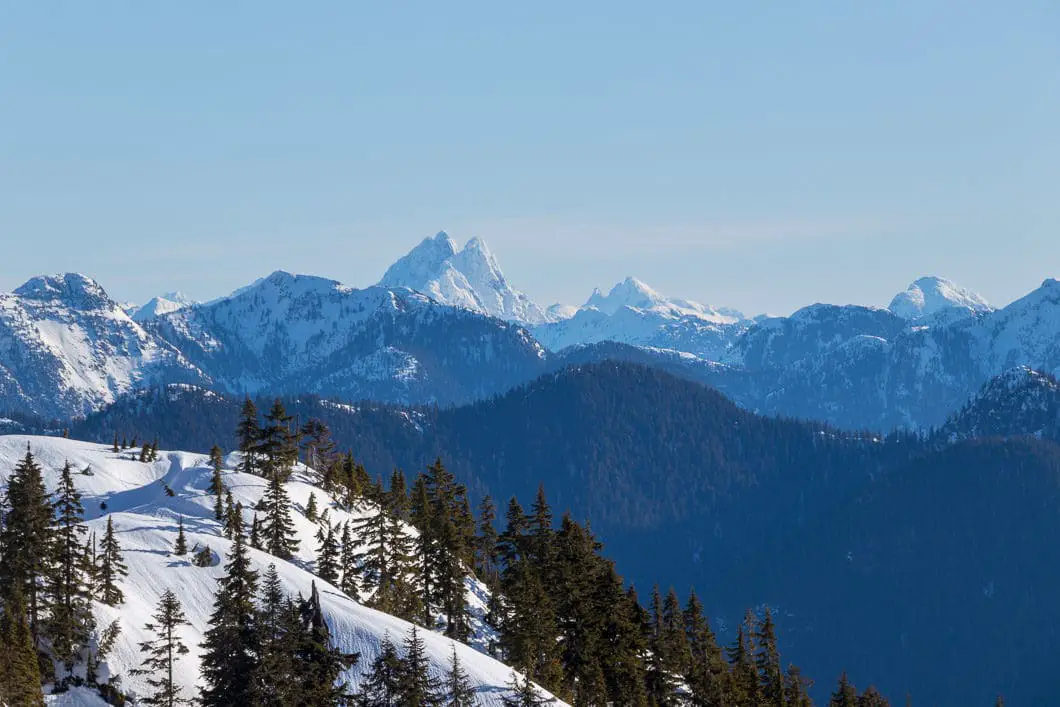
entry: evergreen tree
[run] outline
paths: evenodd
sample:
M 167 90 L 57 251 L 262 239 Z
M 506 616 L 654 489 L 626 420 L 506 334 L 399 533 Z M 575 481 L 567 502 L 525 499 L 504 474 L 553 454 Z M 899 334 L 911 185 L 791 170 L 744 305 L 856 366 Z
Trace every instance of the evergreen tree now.
M 537 707 L 541 705 L 552 704 L 554 700 L 542 697 L 536 687 L 527 676 L 520 677 L 513 672 L 508 685 L 509 695 L 502 698 L 503 704 L 507 707 Z
M 213 560 L 213 554 L 208 544 L 196 552 L 193 557 L 193 564 L 198 567 L 211 567 Z
M 400 683 L 403 671 L 403 663 L 388 633 L 385 633 L 380 648 L 380 653 L 372 664 L 363 682 L 359 698 L 359 704 L 365 707 L 403 707 L 404 704 L 399 697 Z
M 112 452 L 116 454 L 120 452 L 119 443 L 119 437 L 117 432 L 115 432 L 113 441 Z
M 256 511 L 253 515 L 249 540 L 249 543 L 252 548 L 258 550 L 262 550 L 260 522 Z
M 857 703 L 857 707 L 889 707 L 889 703 L 878 691 L 875 687 L 870 685 L 858 698 Z
M 116 606 L 124 601 L 124 595 L 117 583 L 129 573 L 123 559 L 120 546 L 114 532 L 112 516 L 108 516 L 106 533 L 101 543 L 99 556 L 100 560 L 97 582 L 100 601 L 111 606 Z
M 650 638 L 649 643 L 650 652 L 647 669 L 647 687 L 649 698 L 653 705 L 661 707 L 674 704 L 676 685 L 675 677 L 671 670 L 669 646 L 666 641 L 666 622 L 661 594 L 658 585 L 654 585 L 652 594 Z
M 183 522 L 183 516 L 180 516 L 178 522 L 178 535 L 175 542 L 173 555 L 177 556 L 183 556 L 187 554 L 187 546 Z
M 310 418 L 303 426 L 301 430 L 306 465 L 317 472 L 318 480 L 326 490 L 325 475 L 335 462 L 335 444 L 331 437 L 330 429 L 324 422 L 316 418 Z
M 224 507 L 225 487 L 222 477 L 223 463 L 223 453 L 220 447 L 214 444 L 210 452 L 210 461 L 212 470 L 211 481 L 211 491 L 215 497 L 215 516 L 218 521 L 224 520 Z
M 234 539 L 236 532 L 242 525 L 241 520 L 236 513 L 236 508 L 234 500 L 230 490 L 225 492 L 225 506 L 222 527 L 222 532 L 225 537 L 230 540 Z
M 759 693 L 757 667 L 755 661 L 755 653 L 752 641 L 755 623 L 752 613 L 748 610 L 743 621 L 738 628 L 736 640 L 728 650 L 730 667 L 730 698 L 738 704 L 757 704 L 759 700 Z
M 258 672 L 260 647 L 254 602 L 259 577 L 251 565 L 245 543 L 242 528 L 237 528 L 224 576 L 219 580 L 214 606 L 203 645 L 202 676 L 206 686 L 202 693 L 200 701 L 203 707 L 227 707 L 231 705 L 250 705 L 258 703 Z
M 269 475 L 269 483 L 265 494 L 262 499 L 261 507 L 264 514 L 261 531 L 265 550 L 281 559 L 289 560 L 298 547 L 299 543 L 294 525 L 290 515 L 290 501 L 280 474 L 273 473 Z
M 424 643 L 419 636 L 417 627 L 413 625 L 405 641 L 405 651 L 398 686 L 398 695 L 401 704 L 406 707 L 430 707 L 442 704 L 443 699 L 439 693 L 440 685 L 429 675 L 429 664 Z
M 82 538 L 88 531 L 83 522 L 83 508 L 80 494 L 74 484 L 71 465 L 67 461 L 61 473 L 54 504 L 53 548 L 54 556 L 49 578 L 50 592 L 49 604 L 51 609 L 46 631 L 54 657 L 64 664 L 68 670 L 72 668 L 80 650 L 87 642 L 92 629 L 92 617 L 90 606 L 91 588 L 85 575 L 85 562 Z
M 689 646 L 689 662 L 685 675 L 685 679 L 691 692 L 693 705 L 697 707 L 707 707 L 723 703 L 726 668 L 723 656 L 709 623 L 704 615 L 703 608 L 694 590 L 692 590 L 684 613 L 685 629 Z
M 315 494 L 311 492 L 307 504 L 305 511 L 305 515 L 306 519 L 312 522 L 316 522 L 318 518 L 316 517 L 318 512 L 316 498 Z
M 261 429 L 259 423 L 258 411 L 253 401 L 248 396 L 244 402 L 240 416 L 240 420 L 237 427 L 238 450 L 241 454 L 241 459 L 239 471 L 250 474 L 256 474 L 259 468 L 258 455 L 261 436 Z
M 829 703 L 829 707 L 857 707 L 858 698 L 856 690 L 849 680 L 845 670 L 840 677 L 836 691 L 832 693 Z
M 393 608 L 393 602 L 387 588 L 391 586 L 392 565 L 389 550 L 389 528 L 386 516 L 382 508 L 376 507 L 371 509 L 359 519 L 350 522 L 350 526 L 354 541 L 347 546 L 356 573 L 362 574 L 362 586 L 365 593 L 373 595 L 369 598 L 368 605 L 386 611 Z M 354 551 L 354 547 L 360 547 L 359 551 Z
M 323 615 L 319 594 L 315 582 L 311 586 L 310 596 L 300 607 L 303 628 L 297 648 L 298 672 L 300 679 L 300 705 L 329 705 L 340 704 L 347 696 L 343 687 L 336 684 L 343 671 L 351 667 L 356 663 L 358 656 L 345 654 L 331 645 L 330 631 Z
M 28 622 L 25 605 L 20 586 L 16 584 L 3 602 L 3 610 L 0 614 L 0 704 L 34 707 L 43 707 L 44 703 L 41 687 L 41 673 Z
M 4 502 L 5 511 L 0 532 L 0 597 L 9 602 L 17 592 L 24 598 L 30 632 L 35 647 L 39 647 L 45 608 L 45 583 L 51 568 L 52 527 L 53 511 L 49 495 L 44 484 L 42 471 L 29 449 L 9 477 Z
M 489 586 L 496 588 L 499 579 L 499 557 L 497 548 L 498 534 L 495 526 L 496 518 L 496 508 L 491 496 L 485 495 L 479 506 L 478 533 L 475 543 L 475 567 L 476 576 Z
M 153 691 L 140 700 L 143 704 L 161 707 L 173 707 L 184 704 L 193 704 L 193 700 L 181 696 L 181 689 L 174 679 L 174 667 L 180 656 L 186 655 L 189 651 L 178 635 L 180 627 L 190 625 L 179 601 L 174 593 L 167 589 L 161 597 L 156 612 L 152 617 L 153 621 L 145 624 L 145 629 L 153 633 L 155 639 L 140 643 L 140 650 L 147 655 L 140 668 L 132 670 L 132 674 L 147 676 L 147 682 Z
M 316 572 L 320 578 L 332 584 L 336 584 L 339 576 L 340 548 L 335 532 L 334 527 L 328 524 L 326 534 L 322 528 L 318 530 L 317 537 L 319 544 L 317 555 Z
M 467 674 L 463 669 L 456 651 L 456 644 L 452 643 L 449 668 L 444 683 L 445 698 L 447 707 L 475 707 L 475 691 Z
M 287 414 L 281 400 L 277 398 L 264 418 L 265 422 L 260 431 L 258 450 L 261 456 L 261 466 L 263 475 L 270 479 L 276 477 L 285 482 L 298 458 L 297 436 L 291 432 L 290 424 L 293 418 Z
M 260 644 L 259 685 L 258 702 L 264 706 L 281 706 L 298 703 L 300 678 L 296 657 L 301 631 L 301 616 L 298 607 L 284 594 L 275 564 L 270 564 L 261 580 L 261 590 L 257 612 L 257 631 Z
M 350 529 L 350 525 L 348 521 L 343 526 L 343 530 L 341 538 L 341 550 L 340 561 L 342 574 L 340 588 L 345 594 L 356 600 L 360 600 L 359 586 L 357 574 L 357 561 L 356 551 Z
M 764 707 L 784 707 L 785 702 L 784 681 L 774 624 L 771 610 L 767 607 L 762 618 L 759 622 L 755 634 L 755 641 L 757 649 L 755 659 L 759 682 L 760 704 Z
M 803 677 L 799 668 L 794 665 L 789 665 L 785 679 L 785 685 L 786 703 L 787 707 L 812 707 L 812 701 L 809 695 L 809 690 L 813 683 Z

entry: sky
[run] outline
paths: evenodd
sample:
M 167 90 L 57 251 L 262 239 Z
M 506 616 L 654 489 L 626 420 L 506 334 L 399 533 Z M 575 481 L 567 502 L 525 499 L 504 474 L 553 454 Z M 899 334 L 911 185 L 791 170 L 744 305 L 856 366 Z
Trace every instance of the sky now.
M 324 275 L 358 287 L 375 283 L 392 261 L 441 228 L 461 242 L 477 235 L 489 244 L 512 284 L 543 304 L 581 301 L 631 274 L 667 294 L 757 312 L 785 313 L 810 302 L 883 304 L 920 274 L 944 275 L 1003 305 L 1060 272 L 1060 5 L 1044 0 L 749 3 L 678 0 L 667 2 L 285 2 L 261 0 L 218 3 L 0 2 L 0 292 L 12 289 L 34 274 L 78 270 L 98 279 L 116 300 L 142 301 L 170 289 L 208 300 L 277 269 Z

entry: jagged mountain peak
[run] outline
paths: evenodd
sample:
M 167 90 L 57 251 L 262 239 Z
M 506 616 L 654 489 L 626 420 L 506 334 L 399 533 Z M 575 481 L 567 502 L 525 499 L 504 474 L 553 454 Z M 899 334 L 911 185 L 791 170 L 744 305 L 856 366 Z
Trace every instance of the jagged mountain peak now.
M 79 306 L 116 306 L 101 285 L 88 276 L 78 273 L 61 273 L 54 275 L 42 275 L 31 278 L 15 290 L 14 294 L 23 299 L 43 301 L 60 301 Z
M 130 315 L 134 321 L 141 323 L 149 321 L 163 315 L 171 313 L 197 303 L 180 291 L 172 291 L 153 298 L 143 305 L 138 307 L 126 308 L 126 312 L 132 310 Z
M 894 297 L 889 306 L 890 311 L 905 319 L 915 320 L 934 315 L 940 312 L 953 309 L 973 313 L 991 311 L 992 308 L 984 298 L 972 291 L 961 287 L 949 280 L 935 276 L 924 276 L 916 280 L 904 291 Z
M 599 288 L 595 288 L 585 306 L 595 308 L 609 315 L 613 314 L 624 307 L 633 307 L 639 309 L 648 309 L 666 301 L 663 297 L 641 280 L 628 275 L 625 279 L 613 286 L 607 295 L 603 295 Z
M 380 281 L 378 285 L 391 288 L 406 288 L 424 293 L 441 303 L 466 309 L 522 324 L 537 324 L 548 319 L 547 313 L 523 294 L 509 285 L 494 255 L 480 237 L 472 237 L 461 250 L 444 230 L 432 237 L 427 238 L 391 266 Z

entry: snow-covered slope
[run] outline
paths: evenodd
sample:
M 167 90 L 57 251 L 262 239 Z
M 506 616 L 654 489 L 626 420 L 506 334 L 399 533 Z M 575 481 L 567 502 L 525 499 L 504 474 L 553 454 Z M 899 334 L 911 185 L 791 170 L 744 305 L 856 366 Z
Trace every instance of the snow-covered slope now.
M 456 244 L 444 231 L 423 241 L 389 268 L 377 285 L 389 288 L 406 288 L 424 293 L 439 302 L 522 324 L 534 325 L 549 319 L 549 314 L 508 283 L 495 258 L 484 242 L 476 237 L 470 240 L 461 251 Z
M 75 482 L 82 493 L 89 530 L 101 536 L 111 516 L 130 574 L 121 584 L 126 602 L 115 608 L 96 603 L 93 610 L 101 627 L 117 619 L 123 631 L 106 664 L 110 675 L 121 675 L 123 690 L 135 694 L 145 690 L 144 678 L 130 673 L 143 660 L 137 644 L 152 637 L 143 629 L 166 588 L 178 594 L 191 625 L 180 632 L 191 653 L 179 660 L 177 677 L 186 695 L 197 694 L 200 645 L 213 605 L 217 579 L 223 575 L 224 559 L 230 548 L 213 516 L 213 498 L 208 490 L 211 473 L 206 456 L 179 452 L 161 452 L 157 463 L 139 463 L 131 451 L 115 453 L 101 445 L 47 437 L 1 436 L 0 441 L 0 486 L 29 446 L 45 471 L 47 485 L 53 489 L 66 460 L 77 470 L 91 469 L 91 475 L 75 474 Z M 311 573 L 318 525 L 303 516 L 310 492 L 316 494 L 319 510 L 330 509 L 331 522 L 344 522 L 360 515 L 347 513 L 299 472 L 286 486 L 293 503 L 292 514 L 301 544 L 294 562 L 285 562 L 261 551 L 250 550 L 253 567 L 261 573 L 274 562 L 287 593 L 307 595 L 315 580 L 334 643 L 349 652 L 360 652 L 360 662 L 343 677 L 356 686 L 364 670 L 377 655 L 384 635 L 399 643 L 411 628 L 409 623 L 361 605 Z M 443 676 L 453 645 L 478 692 L 479 705 L 500 705 L 513 671 L 469 646 L 432 633 L 422 632 L 434 675 Z M 259 501 L 265 489 L 264 479 L 227 470 L 224 480 L 236 500 L 249 510 Z M 214 567 L 202 568 L 189 564 L 190 557 L 172 556 L 179 517 L 183 517 L 188 546 L 209 546 L 215 555 Z M 469 598 L 473 613 L 481 614 L 484 589 L 468 580 Z M 487 630 L 479 620 L 475 627 L 480 638 Z M 237 459 L 229 458 L 227 466 L 231 469 Z M 252 512 L 245 511 L 248 524 Z M 176 494 L 168 497 L 166 487 Z
M 941 277 L 927 276 L 915 281 L 904 291 L 895 296 L 888 307 L 893 313 L 907 320 L 917 320 L 943 313 L 948 317 L 963 316 L 992 311 L 992 307 L 981 296 Z
M 47 416 L 64 417 L 81 414 L 110 402 L 123 392 L 159 381 L 186 382 L 202 381 L 204 377 L 177 350 L 154 337 L 128 316 L 94 280 L 79 274 L 34 277 L 12 293 L 0 295 L 0 407 Z
M 687 352 L 711 360 L 720 360 L 738 335 L 750 324 L 741 313 L 731 309 L 709 307 L 692 301 L 667 298 L 637 279 L 630 277 L 613 287 L 607 295 L 595 290 L 584 306 L 572 314 L 534 327 L 534 334 L 549 350 L 559 350 L 570 346 L 612 341 L 634 345 Z
M 181 292 L 170 292 L 154 298 L 144 305 L 136 308 L 130 315 L 134 321 L 141 322 L 147 321 L 162 315 L 171 313 L 196 303 Z

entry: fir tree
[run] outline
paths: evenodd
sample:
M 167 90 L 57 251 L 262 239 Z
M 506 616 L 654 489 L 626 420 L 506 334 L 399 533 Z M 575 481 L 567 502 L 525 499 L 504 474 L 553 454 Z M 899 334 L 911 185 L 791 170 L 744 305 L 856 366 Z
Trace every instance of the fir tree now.
M 193 564 L 198 567 L 211 567 L 213 560 L 213 554 L 208 544 L 196 552 L 193 557 Z
M 879 692 L 875 687 L 870 685 L 858 698 L 857 703 L 857 707 L 889 707 L 889 703 Z
M 88 531 L 83 524 L 83 508 L 80 494 L 74 484 L 71 465 L 67 462 L 62 470 L 53 506 L 54 512 L 54 557 L 49 579 L 50 591 L 50 615 L 47 625 L 47 636 L 51 644 L 52 654 L 70 670 L 73 666 L 81 648 L 87 641 L 92 629 L 92 615 L 89 607 L 91 588 L 85 575 L 85 562 L 82 538 Z
M 183 556 L 187 554 L 187 548 L 186 539 L 184 531 L 183 516 L 180 516 L 178 522 L 178 535 L 175 542 L 173 555 L 178 556 Z
M 498 535 L 495 525 L 496 519 L 496 508 L 491 496 L 485 495 L 479 506 L 478 533 L 475 543 L 475 573 L 487 586 L 496 587 L 499 580 L 499 559 L 497 547 Z
M 329 523 L 326 534 L 322 528 L 318 530 L 317 539 L 319 543 L 316 566 L 316 573 L 322 579 L 332 584 L 336 584 L 339 576 L 340 548 L 334 529 Z
M 342 575 L 340 589 L 347 595 L 356 600 L 360 598 L 357 574 L 357 566 L 356 551 L 350 529 L 350 525 L 347 521 L 343 526 L 343 530 L 341 538 L 341 552 L 340 561 Z
M 220 447 L 216 444 L 211 448 L 210 455 L 210 461 L 212 470 L 211 479 L 211 491 L 215 497 L 215 516 L 218 521 L 222 521 L 224 517 L 224 508 L 225 486 L 222 478 L 223 462 L 223 453 Z
M 398 694 L 401 705 L 409 707 L 431 707 L 442 704 L 442 698 L 439 693 L 439 686 L 429 673 L 429 664 L 424 643 L 419 636 L 417 627 L 413 625 L 405 641 L 405 651 L 398 686 Z
M 30 631 L 34 646 L 38 646 L 42 631 L 42 622 L 45 606 L 44 585 L 51 568 L 52 525 L 53 511 L 49 495 L 44 485 L 42 470 L 35 460 L 29 449 L 8 480 L 4 506 L 6 510 L 0 530 L 0 545 L 3 549 L 0 559 L 0 597 L 10 601 L 17 591 L 24 598 Z
M 403 667 L 402 661 L 388 633 L 385 633 L 380 647 L 380 653 L 373 662 L 362 684 L 359 700 L 360 704 L 366 707 L 403 707 L 404 703 L 400 700 L 399 693 Z
M 330 430 L 324 422 L 316 418 L 310 418 L 302 427 L 301 431 L 306 465 L 317 473 L 318 480 L 323 488 L 328 489 L 326 474 L 331 468 L 335 461 L 335 444 L 332 440 Z
M 508 685 L 509 695 L 502 698 L 503 704 L 507 707 L 537 707 L 541 705 L 552 704 L 554 700 L 542 697 L 536 687 L 527 676 L 520 677 L 513 672 Z
M 259 700 L 261 705 L 284 705 L 297 703 L 299 677 L 296 662 L 296 655 L 301 629 L 301 618 L 297 606 L 285 596 L 275 564 L 270 564 L 262 578 L 261 591 L 257 613 L 257 627 L 260 644 L 260 689 Z
M 100 546 L 100 561 L 97 582 L 100 601 L 111 606 L 116 606 L 124 601 L 124 595 L 117 583 L 128 574 L 122 555 L 120 546 L 114 532 L 112 516 L 108 516 L 106 532 Z
M 318 518 L 316 517 L 318 512 L 316 498 L 315 494 L 311 492 L 307 504 L 305 511 L 305 515 L 306 519 L 312 522 L 316 522 Z
M 709 623 L 705 618 L 702 605 L 693 589 L 690 593 L 684 614 L 685 628 L 689 646 L 689 663 L 685 673 L 685 679 L 691 692 L 693 705 L 700 707 L 721 704 L 723 700 L 726 668 L 722 654 Z
M 343 671 L 353 666 L 359 657 L 355 654 L 345 654 L 331 645 L 330 631 L 324 617 L 315 581 L 311 586 L 310 596 L 300 607 L 303 628 L 297 648 L 298 672 L 300 679 L 300 704 L 311 705 L 325 705 L 340 704 L 347 696 L 344 689 L 336 684 Z
M 461 665 L 456 649 L 456 644 L 452 643 L 449 667 L 445 680 L 444 688 L 447 707 L 474 707 L 476 690 L 471 686 L 469 677 Z
M 754 636 L 757 649 L 755 660 L 759 682 L 760 704 L 764 707 L 784 707 L 785 699 L 783 675 L 773 619 L 771 610 L 767 607 L 762 618 L 759 622 Z
M 26 614 L 26 607 L 20 588 L 16 585 L 3 603 L 3 611 L 0 615 L 0 704 L 23 705 L 30 707 L 43 707 L 44 703 L 41 687 L 41 675 L 37 654 L 34 648 Z
M 754 631 L 755 622 L 752 613 L 748 610 L 743 621 L 738 628 L 735 642 L 728 650 L 730 666 L 730 698 L 739 704 L 757 704 L 759 697 L 758 678 L 753 645 L 751 641 Z
M 264 514 L 261 531 L 265 550 L 281 559 L 289 560 L 298 547 L 299 543 L 293 522 L 290 516 L 290 501 L 279 473 L 274 473 L 269 476 L 269 483 L 265 494 L 262 499 L 261 508 Z
M 256 511 L 253 515 L 249 540 L 249 543 L 252 548 L 258 550 L 262 550 L 260 523 Z
M 235 503 L 231 491 L 226 491 L 225 496 L 225 505 L 222 526 L 222 533 L 227 539 L 232 540 L 237 532 L 237 529 L 241 527 L 241 519 L 237 517 Z
M 139 669 L 132 670 L 132 674 L 147 676 L 147 682 L 153 691 L 141 700 L 143 704 L 161 707 L 173 707 L 184 704 L 192 704 L 193 701 L 182 696 L 180 687 L 174 679 L 174 667 L 180 656 L 186 655 L 189 651 L 180 638 L 178 632 L 180 627 L 189 625 L 180 602 L 172 591 L 167 589 L 161 597 L 156 612 L 152 617 L 153 621 L 145 624 L 145 629 L 153 633 L 155 639 L 140 643 L 140 650 L 147 655 Z
M 250 705 L 258 703 L 258 674 L 260 643 L 256 625 L 257 616 L 254 603 L 259 575 L 252 568 L 241 528 L 237 528 L 224 576 L 219 581 L 213 610 L 203 644 L 202 676 L 206 686 L 202 693 L 200 701 L 203 707 L 227 707 L 231 705 Z
M 857 707 L 858 700 L 856 690 L 849 680 L 845 670 L 840 677 L 836 691 L 832 693 L 829 703 L 829 707 Z
M 293 418 L 287 414 L 281 401 L 278 397 L 265 417 L 265 422 L 260 431 L 258 450 L 261 456 L 262 474 L 268 478 L 276 477 L 285 482 L 293 466 L 297 461 L 298 454 L 297 439 L 290 429 L 290 424 Z
M 785 678 L 785 687 L 786 701 L 785 703 L 787 707 L 812 707 L 812 701 L 809 695 L 809 690 L 813 683 L 803 677 L 799 668 L 794 665 L 789 665 Z
M 250 474 L 258 473 L 259 465 L 258 456 L 261 433 L 257 408 L 251 399 L 247 397 L 244 402 L 240 416 L 240 420 L 237 427 L 238 450 L 241 454 L 241 461 L 239 467 L 239 471 Z

